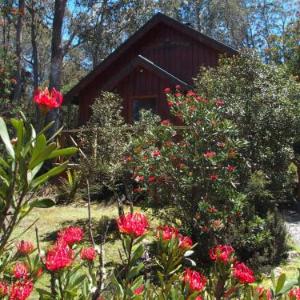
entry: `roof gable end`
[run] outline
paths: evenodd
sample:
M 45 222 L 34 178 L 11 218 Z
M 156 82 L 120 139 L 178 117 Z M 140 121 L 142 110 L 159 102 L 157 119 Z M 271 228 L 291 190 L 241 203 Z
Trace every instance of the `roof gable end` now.
M 70 101 L 74 95 L 75 96 L 107 68 L 119 58 L 123 55 L 144 37 L 148 33 L 155 27 L 159 24 L 163 24 L 168 26 L 181 33 L 195 40 L 200 43 L 217 50 L 222 53 L 237 54 L 238 52 L 234 49 L 203 34 L 195 30 L 190 27 L 179 22 L 161 13 L 157 13 L 146 23 L 114 51 L 105 59 L 92 71 L 87 75 L 79 81 L 79 83 L 72 88 L 65 96 L 66 102 Z

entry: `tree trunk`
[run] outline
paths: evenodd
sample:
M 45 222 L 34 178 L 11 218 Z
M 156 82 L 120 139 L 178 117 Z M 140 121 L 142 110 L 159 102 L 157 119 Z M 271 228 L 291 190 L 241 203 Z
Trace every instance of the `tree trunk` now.
M 16 102 L 20 101 L 22 89 L 22 44 L 21 46 L 22 40 L 23 16 L 25 9 L 25 0 L 19 0 L 18 9 L 18 17 L 16 29 L 16 80 L 17 82 L 15 86 L 13 99 L 15 103 Z
M 31 16 L 31 35 L 32 55 L 32 59 L 33 79 L 33 85 L 34 91 L 38 89 L 39 85 L 39 63 L 38 52 L 37 39 L 36 20 L 35 1 L 33 0 L 31 2 L 31 6 L 27 8 Z M 36 116 L 35 120 L 37 130 L 39 131 L 42 129 L 41 126 L 41 114 L 38 105 L 35 105 L 36 111 Z
M 36 90 L 38 88 L 39 84 L 39 67 L 38 54 L 38 50 L 36 38 L 37 38 L 36 25 L 36 20 L 35 9 L 34 4 L 35 6 L 35 1 L 32 1 L 32 5 L 29 10 L 31 15 L 31 35 L 32 55 L 32 59 L 33 65 L 32 63 L 33 71 L 33 82 L 34 90 Z
M 64 56 L 62 44 L 62 32 L 63 22 L 67 0 L 55 0 L 55 7 L 53 24 L 52 31 L 51 57 L 50 73 L 49 80 L 49 88 L 55 88 L 60 91 L 61 86 L 62 70 L 63 56 Z M 47 123 L 54 121 L 54 125 L 49 129 L 49 135 L 52 136 L 59 128 L 59 109 L 53 109 L 48 113 L 47 118 Z

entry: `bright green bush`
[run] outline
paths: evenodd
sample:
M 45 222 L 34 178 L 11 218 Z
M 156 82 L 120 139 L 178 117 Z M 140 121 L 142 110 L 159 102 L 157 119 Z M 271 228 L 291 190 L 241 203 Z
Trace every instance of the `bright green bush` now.
M 76 152 L 76 148 L 59 148 L 53 139 L 47 139 L 44 133 L 46 128 L 37 134 L 32 125 L 27 120 L 23 114 L 21 119 L 10 119 L 10 126 L 15 135 L 10 138 L 5 121 L 0 116 L 0 137 L 2 141 L 0 155 L 0 252 L 1 256 L 10 242 L 11 236 L 15 228 L 23 218 L 27 216 L 34 207 L 48 207 L 55 204 L 51 199 L 40 199 L 37 194 L 41 187 L 53 177 L 63 172 L 67 168 L 68 161 L 57 166 L 53 166 L 46 171 L 42 172 L 42 168 L 46 161 L 52 160 L 60 156 L 65 157 L 72 155 Z M 6 265 L 3 263 L 0 269 Z
M 270 64 L 266 66 L 254 52 L 246 51 L 232 58 L 221 58 L 219 66 L 201 71 L 195 82 L 197 92 L 206 97 L 223 99 L 226 105 L 223 113 L 236 125 L 239 132 L 239 136 L 247 142 L 246 146 L 241 149 L 241 153 L 245 160 L 245 164 L 241 173 L 240 181 L 243 187 L 249 184 L 249 178 L 259 173 L 264 175 L 266 183 L 259 202 L 263 202 L 267 193 L 273 204 L 287 201 L 291 194 L 288 174 L 287 170 L 293 156 L 292 147 L 293 141 L 300 133 L 300 86 L 284 67 Z
M 264 189 L 267 182 L 263 175 L 256 174 L 252 179 L 252 185 L 248 185 L 248 191 L 240 183 L 240 177 L 245 174 L 244 168 L 245 162 L 243 155 L 244 149 L 249 145 L 240 138 L 237 126 L 224 116 L 227 110 L 226 103 L 219 98 L 215 99 L 206 99 L 191 91 L 185 94 L 178 90 L 173 94 L 167 90 L 167 97 L 171 112 L 184 126 L 174 126 L 167 119 L 159 122 L 156 117 L 152 118 L 147 113 L 138 124 L 140 128 L 144 127 L 143 133 L 138 133 L 132 143 L 132 149 L 125 160 L 136 186 L 133 192 L 142 194 L 150 203 L 158 208 L 164 207 L 161 213 L 167 219 L 174 223 L 175 218 L 180 220 L 187 233 L 191 234 L 201 247 L 197 248 L 198 258 L 204 261 L 208 259 L 204 254 L 208 248 L 222 241 L 235 244 L 237 252 L 243 254 L 244 259 L 254 258 L 257 253 L 268 253 L 260 267 L 265 263 L 272 264 L 284 255 L 287 247 L 281 246 L 277 250 L 275 245 L 286 245 L 285 235 L 277 235 L 268 227 L 266 210 L 260 214 L 253 200 L 258 192 L 263 193 L 265 198 L 264 208 L 257 203 L 260 210 L 268 209 L 272 200 L 272 196 Z M 278 222 L 277 231 L 285 232 L 283 224 Z M 258 266 L 255 261 L 253 265 Z

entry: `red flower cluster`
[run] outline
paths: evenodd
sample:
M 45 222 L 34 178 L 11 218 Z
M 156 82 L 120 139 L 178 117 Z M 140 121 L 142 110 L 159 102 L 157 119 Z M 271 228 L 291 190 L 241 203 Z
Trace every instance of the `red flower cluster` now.
M 8 287 L 7 283 L 3 282 L 0 281 L 0 298 L 8 294 Z
M 196 93 L 194 91 L 190 90 L 189 90 L 186 95 L 190 97 L 192 97 L 196 96 Z
M 208 159 L 210 159 L 216 156 L 216 152 L 212 151 L 208 151 L 204 153 L 203 156 Z
M 206 210 L 210 213 L 215 213 L 219 211 L 213 206 L 210 207 Z
M 119 230 L 122 233 L 131 235 L 135 237 L 141 236 L 145 234 L 149 226 L 148 220 L 147 219 L 143 214 L 139 213 L 129 213 L 127 214 L 122 216 L 117 219 L 117 222 Z
M 165 126 L 169 126 L 171 124 L 170 120 L 166 119 L 167 120 L 162 120 L 161 123 L 161 125 Z
M 290 300 L 300 300 L 300 288 L 298 287 L 296 288 L 292 288 L 294 289 L 290 290 L 288 295 L 289 295 Z
M 67 267 L 71 265 L 73 261 L 74 255 L 74 254 L 73 250 L 69 247 L 67 243 L 62 241 L 58 241 L 53 247 L 49 249 L 46 255 L 46 259 L 45 263 L 46 267 L 49 271 L 53 271 L 53 272 Z
M 152 158 L 156 158 L 161 156 L 161 154 L 159 150 L 155 150 L 151 152 L 151 154 Z
M 34 102 L 38 104 L 38 105 L 42 111 L 46 112 L 55 108 L 59 108 L 61 106 L 63 101 L 63 97 L 61 93 L 54 88 L 52 88 L 50 92 L 47 87 L 43 90 L 38 89 L 35 91 L 34 98 Z
M 23 240 L 21 241 L 17 244 L 17 252 L 22 255 L 27 255 L 33 252 L 34 248 L 33 242 L 32 244 L 30 241 L 25 241 Z
M 143 293 L 144 289 L 144 285 L 141 285 L 141 286 L 136 289 L 135 289 L 133 293 L 135 294 L 133 295 L 141 295 Z
M 178 235 L 179 243 L 179 247 L 183 249 L 189 249 L 191 248 L 193 244 L 192 239 L 188 236 L 184 236 L 180 234 Z
M 13 284 L 11 288 L 9 300 L 26 300 L 31 294 L 33 290 L 33 283 L 30 281 L 27 281 L 23 282 L 17 282 Z
M 236 167 L 231 165 L 228 165 L 226 168 L 228 172 L 232 172 L 236 170 Z
M 218 175 L 214 174 L 211 174 L 210 176 L 210 180 L 214 182 L 215 181 L 218 179 Z
M 171 93 L 171 89 L 167 87 L 167 88 L 164 89 L 164 93 L 167 94 Z
M 93 261 L 95 259 L 97 254 L 94 248 L 93 247 L 89 247 L 87 248 L 83 248 L 81 251 L 80 255 L 81 259 L 89 261 Z
M 166 225 L 164 226 L 160 226 L 157 228 L 158 232 L 157 236 L 162 238 L 163 240 L 168 241 L 166 240 L 171 240 L 173 238 L 177 238 L 179 233 L 178 229 L 175 227 L 170 226 Z
M 173 238 L 177 238 L 179 242 L 179 247 L 182 249 L 189 249 L 191 248 L 193 244 L 192 240 L 189 236 L 185 236 L 181 235 L 176 227 L 166 225 L 164 226 L 159 226 L 157 229 L 157 237 L 162 238 L 162 240 L 167 241 L 171 240 Z
M 196 271 L 194 271 L 188 268 L 188 269 L 185 270 L 183 280 L 185 284 L 189 286 L 189 289 L 193 292 L 198 291 L 196 292 L 200 292 L 204 290 L 207 280 L 207 278 L 202 274 Z
M 221 107 L 224 106 L 225 102 L 221 99 L 217 99 L 215 103 L 217 107 Z
M 230 261 L 234 252 L 234 249 L 229 245 L 218 245 L 213 248 L 209 250 L 209 255 L 211 259 L 211 260 L 220 262 L 225 263 L 231 262 Z
M 139 175 L 135 176 L 134 180 L 137 182 L 141 182 L 144 181 L 144 176 L 142 175 Z
M 82 239 L 84 234 L 83 231 L 80 227 L 69 227 L 62 230 L 58 233 L 58 241 L 61 242 L 65 243 L 70 246 L 74 245 L 73 244 L 81 242 Z
M 243 263 L 238 262 L 234 264 L 233 270 L 233 274 L 236 279 L 241 283 L 245 284 L 249 283 L 253 283 L 255 280 L 254 274 L 252 270 L 249 268 Z
M 21 262 L 17 262 L 14 267 L 13 270 L 14 277 L 17 279 L 24 279 L 28 277 L 28 272 L 29 274 L 27 266 L 23 263 Z
M 154 183 L 156 181 L 156 177 L 154 176 L 149 176 L 148 181 L 150 183 Z

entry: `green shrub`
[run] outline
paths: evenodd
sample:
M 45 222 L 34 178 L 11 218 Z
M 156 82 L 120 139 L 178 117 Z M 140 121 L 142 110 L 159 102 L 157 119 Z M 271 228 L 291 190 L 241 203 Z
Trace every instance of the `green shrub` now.
M 80 145 L 86 156 L 81 159 L 80 165 L 83 178 L 88 178 L 91 184 L 91 190 L 101 191 L 105 188 L 113 193 L 117 193 L 122 183 L 124 170 L 123 159 L 128 147 L 129 135 L 129 125 L 125 124 L 124 120 L 121 114 L 122 109 L 121 102 L 121 98 L 111 93 L 103 92 L 100 97 L 96 99 L 92 106 L 92 115 L 88 123 L 82 129 L 79 135 Z
M 263 263 L 272 264 L 285 253 L 286 247 L 280 247 L 285 244 L 285 234 L 274 236 L 275 232 L 271 230 L 266 214 L 274 201 L 273 195 L 268 190 L 269 179 L 260 171 L 254 172 L 245 185 L 241 186 L 239 179 L 245 174 L 245 159 L 242 154 L 248 145 L 239 138 L 239 132 L 236 125 L 225 117 L 227 108 L 223 101 L 218 98 L 208 100 L 191 91 L 185 94 L 177 90 L 174 94 L 168 93 L 167 98 L 173 115 L 181 120 L 183 126 L 175 126 L 166 120 L 158 122 L 157 118 L 151 118 L 147 113 L 137 125 L 145 129 L 133 139 L 131 152 L 127 159 L 127 165 L 137 186 L 134 192 L 143 194 L 155 208 L 165 207 L 160 213 L 168 220 L 181 219 L 183 230 L 191 235 L 201 246 L 196 248 L 199 260 L 204 261 L 208 259 L 206 255 L 208 248 L 221 241 L 234 244 L 238 252 L 242 253 L 244 259 L 252 258 L 263 248 L 269 256 L 269 260 Z M 278 242 L 278 248 L 273 244 L 267 242 L 273 239 Z M 284 232 L 283 226 L 277 226 Z
M 262 62 L 258 55 L 250 51 L 246 51 L 232 58 L 222 58 L 218 67 L 202 70 L 195 81 L 197 92 L 209 98 L 222 98 L 226 104 L 224 114 L 236 124 L 241 138 L 247 141 L 247 145 L 241 151 L 246 163 L 240 178 L 242 186 L 246 186 L 250 177 L 257 172 L 263 172 L 268 182 L 265 186 L 264 191 L 268 190 L 272 195 L 274 203 L 281 203 L 287 201 L 290 194 L 289 177 L 287 171 L 293 154 L 292 149 L 293 140 L 299 135 L 300 125 L 300 86 L 293 77 L 291 77 L 284 66 L 267 65 Z M 259 201 L 263 201 L 266 192 Z

